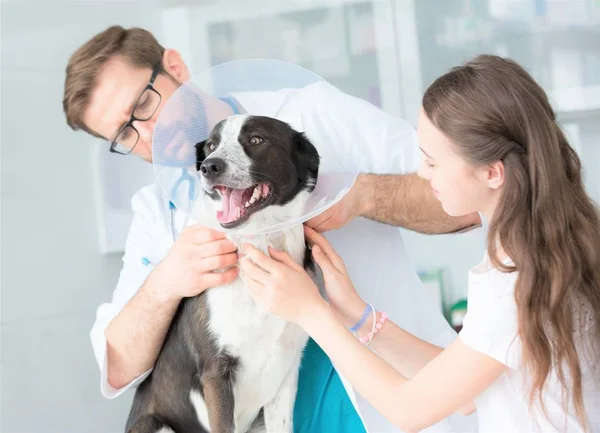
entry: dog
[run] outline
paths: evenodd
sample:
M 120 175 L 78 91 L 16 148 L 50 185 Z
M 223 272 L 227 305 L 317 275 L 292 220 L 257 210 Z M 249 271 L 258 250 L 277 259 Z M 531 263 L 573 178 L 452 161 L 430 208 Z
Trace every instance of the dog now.
M 127 433 L 228 433 L 257 432 L 291 433 L 300 361 L 308 336 L 298 327 L 268 313 L 254 302 L 239 276 L 233 282 L 181 301 L 152 372 L 137 389 L 126 427 Z M 320 158 L 316 148 L 306 136 L 283 121 L 264 116 L 234 115 L 217 124 L 207 139 L 196 144 L 196 169 L 200 177 L 204 194 L 201 198 L 213 206 L 212 215 L 224 229 L 236 229 L 240 234 L 251 233 L 300 216 L 304 205 L 316 185 L 319 170 Z M 270 245 L 287 252 L 308 270 L 314 270 L 301 223 L 292 228 L 284 230 L 271 238 Z M 243 241 L 254 243 L 251 237 Z

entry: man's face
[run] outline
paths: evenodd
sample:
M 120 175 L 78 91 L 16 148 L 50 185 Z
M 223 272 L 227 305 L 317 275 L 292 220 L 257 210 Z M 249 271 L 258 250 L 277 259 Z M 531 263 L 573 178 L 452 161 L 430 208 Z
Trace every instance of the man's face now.
M 89 128 L 111 141 L 114 139 L 120 129 L 130 118 L 134 105 L 149 82 L 152 72 L 151 68 L 141 69 L 129 65 L 122 57 L 118 56 L 107 62 L 98 77 L 98 82 L 91 95 L 90 102 L 83 117 L 84 122 Z M 139 140 L 133 149 L 132 153 L 150 162 L 152 161 L 152 133 L 161 110 L 168 99 L 180 85 L 176 79 L 159 74 L 154 81 L 153 87 L 161 96 L 160 105 L 152 117 L 146 121 L 134 121 L 133 124 L 139 133 Z

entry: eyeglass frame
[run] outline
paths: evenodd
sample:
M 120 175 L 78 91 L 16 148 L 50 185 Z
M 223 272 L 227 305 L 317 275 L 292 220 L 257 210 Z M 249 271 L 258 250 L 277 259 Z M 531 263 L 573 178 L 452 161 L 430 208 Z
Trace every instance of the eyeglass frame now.
M 134 121 L 147 121 L 153 116 L 160 105 L 162 99 L 161 95 L 153 86 L 155 80 L 162 68 L 161 63 L 158 63 L 154 66 L 152 74 L 146 87 L 142 90 L 133 107 L 129 121 L 122 126 L 117 133 L 111 143 L 109 150 L 112 153 L 123 155 L 129 155 L 133 150 L 139 141 L 140 137 L 140 134 L 133 124 Z M 148 90 L 150 90 L 157 94 L 159 98 L 158 103 L 152 113 L 145 119 L 136 118 L 134 115 L 136 109 L 143 95 Z M 133 146 L 129 150 L 129 152 L 125 153 L 119 151 L 114 148 L 118 145 L 117 140 L 118 136 L 129 126 L 131 126 L 137 134 L 137 139 Z

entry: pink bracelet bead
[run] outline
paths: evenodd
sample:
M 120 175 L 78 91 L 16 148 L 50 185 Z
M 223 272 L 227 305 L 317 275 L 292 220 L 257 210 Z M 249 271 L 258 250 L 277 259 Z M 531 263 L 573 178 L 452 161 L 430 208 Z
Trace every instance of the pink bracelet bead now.
M 374 330 L 367 333 L 367 334 L 359 339 L 360 342 L 364 344 L 370 344 L 370 343 L 376 334 L 382 329 L 383 325 L 387 319 L 388 317 L 386 313 L 382 312 L 379 319 L 372 329 Z

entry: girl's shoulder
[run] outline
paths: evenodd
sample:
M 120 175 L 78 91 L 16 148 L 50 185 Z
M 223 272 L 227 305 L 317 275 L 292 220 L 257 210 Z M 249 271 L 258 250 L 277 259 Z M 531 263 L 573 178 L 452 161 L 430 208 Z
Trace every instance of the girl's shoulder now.
M 470 269 L 469 274 L 469 280 L 468 294 L 470 299 L 471 296 L 482 297 L 490 297 L 494 298 L 500 296 L 504 296 L 513 294 L 518 275 L 518 271 L 508 272 L 499 269 L 492 264 L 486 252 L 481 262 Z M 502 261 L 504 265 L 514 266 L 513 262 L 507 255 Z

